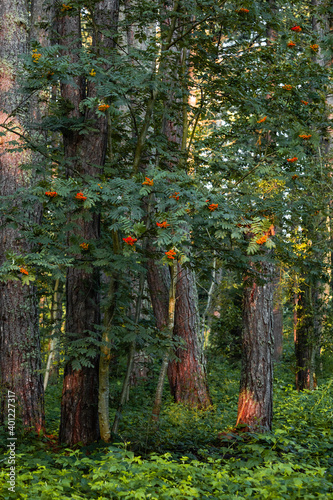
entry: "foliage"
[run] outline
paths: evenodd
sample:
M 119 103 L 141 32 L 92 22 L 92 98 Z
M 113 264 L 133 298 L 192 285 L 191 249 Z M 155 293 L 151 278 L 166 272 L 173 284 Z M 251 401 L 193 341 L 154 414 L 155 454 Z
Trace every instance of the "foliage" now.
M 147 395 L 148 386 L 136 388 L 134 398 L 121 423 L 120 434 L 110 446 L 100 443 L 83 448 L 69 449 L 58 447 L 56 434 L 41 436 L 37 439 L 28 435 L 20 441 L 17 451 L 17 481 L 15 498 L 31 500 L 43 499 L 135 499 L 233 499 L 253 498 L 282 499 L 333 499 L 333 437 L 331 425 L 333 414 L 333 392 L 332 379 L 322 380 L 317 391 L 297 393 L 290 382 L 291 374 L 285 361 L 277 365 L 275 380 L 275 417 L 273 433 L 263 435 L 234 435 L 227 430 L 235 423 L 239 372 L 225 361 L 211 360 L 209 375 L 214 407 L 207 411 L 191 410 L 181 405 L 175 405 L 167 396 L 158 432 L 153 434 L 149 428 L 149 399 Z M 52 387 L 47 399 L 47 418 L 52 432 L 56 428 L 60 388 Z M 13 498 L 6 488 L 6 472 L 4 467 L 1 473 L 2 489 L 1 497 L 5 500 Z M 6 447 L 5 435 L 0 445 Z M 153 385 L 149 396 L 153 398 Z

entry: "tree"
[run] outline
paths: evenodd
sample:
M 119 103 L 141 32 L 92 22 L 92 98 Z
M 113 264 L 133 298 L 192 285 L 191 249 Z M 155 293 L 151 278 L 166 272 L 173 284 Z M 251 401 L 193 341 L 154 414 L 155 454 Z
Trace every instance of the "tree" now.
M 7 202 L 2 206 L 0 242 L 0 264 L 4 263 L 10 253 L 16 264 L 16 277 L 3 280 L 0 285 L 0 371 L 2 392 L 1 397 L 1 414 L 6 416 L 6 391 L 14 391 L 23 428 L 38 431 L 44 428 L 44 395 L 41 371 L 41 360 L 36 287 L 31 282 L 33 272 L 24 262 L 24 256 L 30 252 L 32 247 L 22 235 L 22 229 L 35 222 L 39 216 L 39 209 L 35 206 L 31 206 L 22 225 L 15 224 L 15 214 L 12 218 L 5 215 L 8 207 L 8 214 L 15 212 L 19 213 L 22 209 L 22 196 L 19 191 L 29 188 L 34 176 L 24 167 L 31 161 L 31 153 L 24 146 L 24 141 L 17 142 L 17 134 L 24 134 L 25 111 L 22 107 L 22 97 L 18 81 L 19 74 L 22 69 L 21 55 L 27 54 L 29 38 L 28 34 L 29 22 L 26 2 L 19 0 L 13 5 L 11 1 L 5 0 L 0 4 L 0 20 L 2 27 L 0 38 L 0 58 L 1 62 L 0 87 L 0 107 L 1 137 L 0 151 L 1 185 L 1 199 Z M 31 16 L 35 19 L 36 9 Z
M 273 413 L 272 408 L 273 390 L 272 352 L 274 343 L 273 332 L 273 267 L 270 262 L 259 262 L 260 269 L 257 273 L 257 280 L 247 276 L 244 281 L 243 316 L 242 357 L 242 366 L 237 421 L 236 425 L 243 425 L 252 432 L 263 432 L 271 430 Z M 252 272 L 256 270 L 253 265 Z
M 81 67 L 70 83 L 61 83 L 61 95 L 68 108 L 66 115 L 67 126 L 63 130 L 64 150 L 67 163 L 67 177 L 76 176 L 83 179 L 82 188 L 84 192 L 85 184 L 84 179 L 99 178 L 105 159 L 107 146 L 107 118 L 101 113 L 96 113 L 95 103 L 98 93 L 94 79 L 96 71 L 92 65 L 88 75 L 84 75 Z M 99 435 L 98 402 L 98 366 L 99 358 L 96 352 L 80 363 L 80 367 L 72 365 L 76 354 L 71 355 L 65 367 L 62 400 L 62 407 L 59 437 L 60 441 L 69 444 L 80 442 L 87 444 L 98 439 Z M 87 344 L 89 337 L 99 336 L 98 327 L 100 323 L 100 308 L 99 271 L 93 266 L 81 267 L 79 254 L 73 254 L 77 264 L 67 270 L 66 291 L 66 332 L 75 342 Z M 82 31 L 79 11 L 69 12 L 63 7 L 58 18 L 59 40 L 63 47 L 62 56 L 70 58 L 71 64 L 76 65 L 80 64 L 80 55 L 84 53 L 82 47 Z M 93 11 L 94 27 L 91 50 L 94 57 L 103 56 L 103 46 L 110 47 L 110 39 L 103 34 L 103 26 L 107 25 L 114 34 L 119 10 L 118 1 L 105 0 L 96 4 Z M 100 215 L 97 210 L 88 210 L 82 205 L 70 216 L 72 233 L 69 237 L 69 242 L 78 242 L 82 245 L 96 245 L 100 235 Z M 76 196 L 79 205 L 87 199 L 80 189 Z M 91 99 L 93 103 L 91 107 L 82 108 L 84 99 Z M 109 105 L 100 105 L 100 110 L 107 109 Z

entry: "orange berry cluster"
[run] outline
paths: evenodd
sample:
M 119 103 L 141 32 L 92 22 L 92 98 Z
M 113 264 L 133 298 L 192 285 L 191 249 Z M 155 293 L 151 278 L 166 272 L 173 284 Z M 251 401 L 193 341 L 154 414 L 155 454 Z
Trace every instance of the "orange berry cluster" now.
M 177 252 L 173 249 L 168 250 L 170 251 L 165 252 L 165 253 L 169 259 L 175 259 L 176 253 Z
M 27 270 L 25 268 L 21 267 L 20 270 L 21 273 L 27 275 L 29 274 Z
M 45 195 L 50 197 L 52 198 L 57 196 L 58 195 L 56 191 L 49 191 L 45 192 Z
M 80 200 L 84 201 L 88 198 L 81 192 L 78 192 L 75 197 L 75 198 Z
M 169 198 L 173 198 L 177 200 L 177 201 L 179 200 L 179 196 L 177 195 L 181 194 L 179 192 L 175 192 L 174 194 L 169 197 Z
M 298 160 L 298 158 L 296 157 L 291 158 L 287 159 L 287 162 L 292 163 Z
M 61 12 L 65 12 L 72 9 L 72 6 L 71 6 L 67 4 L 62 4 Z
M 302 134 L 298 136 L 301 138 L 307 140 L 313 135 L 310 134 Z
M 308 105 L 310 103 L 308 101 L 302 100 L 301 99 L 301 103 L 305 105 Z
M 171 225 L 166 222 L 168 221 L 163 221 L 162 223 L 156 222 L 156 225 L 161 228 L 165 228 Z
M 303 29 L 299 26 L 298 25 L 291 27 L 291 30 L 295 32 L 301 32 L 302 30 Z
M 235 11 L 238 13 L 249 13 L 249 9 L 245 8 L 241 8 Z
M 104 111 L 103 112 L 107 110 L 110 106 L 106 104 L 101 104 L 98 106 L 98 110 L 100 111 Z
M 213 203 L 208 206 L 208 207 L 211 212 L 215 211 L 218 207 L 218 204 L 215 204 Z
M 289 84 L 287 84 L 282 87 L 284 90 L 288 90 L 288 91 L 292 90 L 293 86 Z
M 262 123 L 266 121 L 267 117 L 266 115 L 265 117 L 264 117 L 257 121 L 257 123 Z
M 267 241 L 268 237 L 266 234 L 264 235 L 257 240 L 256 241 L 257 244 L 261 245 L 265 243 Z
M 256 243 L 260 245 L 264 244 L 267 240 L 269 236 L 274 236 L 275 234 L 275 232 L 274 225 L 271 225 L 267 232 L 257 240 L 256 239 Z
M 292 41 L 291 41 L 287 43 L 287 47 L 291 47 L 291 48 L 296 46 L 296 44 Z
M 89 244 L 85 242 L 84 242 L 79 245 L 83 250 L 88 250 L 89 246 Z
M 310 48 L 315 52 L 317 52 L 319 49 L 319 45 L 317 44 L 312 44 L 314 45 L 310 45 Z
M 141 184 L 144 185 L 153 186 L 154 183 L 153 179 L 147 178 L 149 177 L 145 177 L 145 181 Z
M 134 244 L 137 240 L 136 238 L 132 238 L 131 236 L 126 237 L 128 238 L 123 238 L 123 241 L 127 244 L 131 246 L 135 245 Z
M 41 55 L 43 54 L 37 53 L 37 49 L 34 49 L 32 54 L 32 58 L 34 63 L 38 63 L 39 59 L 43 56 Z

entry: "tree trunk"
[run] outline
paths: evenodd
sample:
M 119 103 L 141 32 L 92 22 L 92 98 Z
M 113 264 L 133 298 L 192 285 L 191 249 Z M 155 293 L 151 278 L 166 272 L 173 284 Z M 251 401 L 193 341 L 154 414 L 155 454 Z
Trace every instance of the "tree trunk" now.
M 115 417 L 112 429 L 112 434 L 117 434 L 122 411 L 123 407 L 125 403 L 129 397 L 129 393 L 130 379 L 132 371 L 134 360 L 136 348 L 136 342 L 137 341 L 133 340 L 130 346 L 128 357 L 127 368 L 125 376 L 123 383 L 119 404 Z M 136 309 L 135 311 L 134 322 L 136 326 L 139 323 L 141 308 L 143 292 L 144 288 L 145 278 L 141 273 L 139 283 L 138 293 L 136 301 Z
M 58 379 L 59 368 L 53 365 L 54 361 L 59 362 L 59 340 L 61 331 L 62 315 L 62 294 L 59 290 L 60 281 L 58 278 L 55 283 L 52 302 L 51 307 L 51 322 L 52 328 L 50 337 L 49 352 L 44 378 L 44 392 L 46 390 L 50 376 L 54 373 Z
M 194 273 L 178 264 L 178 276 L 176 288 L 176 304 L 174 334 L 184 340 L 184 346 L 176 350 L 175 354 L 180 361 L 170 361 L 168 369 L 168 375 L 171 392 L 176 402 L 180 402 L 195 407 L 205 408 L 212 404 L 207 385 L 203 357 L 203 341 L 201 337 L 196 288 L 194 278 Z M 151 258 L 147 265 L 147 276 L 154 314 L 158 329 L 162 331 L 168 325 L 168 307 L 169 281 L 165 267 L 159 266 Z
M 248 431 L 261 432 L 270 431 L 272 423 L 273 370 L 272 359 L 273 337 L 273 287 L 272 282 L 273 264 L 261 262 L 261 270 L 258 277 L 261 281 L 265 279 L 265 284 L 257 284 L 252 277 L 246 277 L 244 285 L 243 310 L 242 367 L 237 421 L 236 425 L 244 425 Z
M 16 399 L 16 410 L 20 415 L 24 429 L 32 428 L 38 432 L 44 427 L 44 395 L 41 371 L 41 361 L 36 287 L 29 284 L 23 285 L 20 279 L 22 275 L 18 272 L 19 281 L 0 282 L 0 360 L 1 406 L 1 415 L 6 417 L 6 405 L 7 391 L 15 392 Z M 6 123 L 22 132 L 22 125 L 15 116 L 15 109 L 21 101 L 16 78 L 21 64 L 20 56 L 28 51 L 28 16 L 27 5 L 24 0 L 18 0 L 14 3 L 9 0 L 3 0 L 0 5 L 0 21 L 2 28 L 0 32 L 0 123 Z M 10 152 L 13 148 L 9 141 L 17 140 L 15 133 L 7 132 L 0 140 L 0 194 L 2 198 L 14 195 L 19 188 L 28 186 L 30 182 L 29 173 L 21 171 L 21 165 L 28 162 L 31 158 L 27 150 Z M 24 255 L 30 252 L 30 245 L 22 239 L 19 229 L 6 226 L 2 219 L 0 237 L 0 265 L 4 262 L 8 251 Z M 26 215 L 30 222 L 35 218 L 36 213 L 31 213 Z
M 67 363 L 64 373 L 59 440 L 63 443 L 70 445 L 80 442 L 87 444 L 99 439 L 98 391 L 99 355 L 85 361 L 86 365 L 74 370 L 72 364 L 75 359 L 75 352 Z M 61 83 L 62 98 L 71 104 L 72 109 L 67 116 L 79 123 L 82 119 L 92 121 L 96 130 L 82 135 L 76 127 L 63 130 L 65 154 L 68 164 L 67 175 L 72 176 L 75 171 L 83 178 L 87 176 L 99 178 L 105 158 L 107 145 L 107 119 L 96 115 L 95 110 L 89 109 L 81 113 L 80 104 L 85 97 L 96 97 L 96 89 L 94 81 L 86 81 L 83 76 L 74 77 L 74 85 L 70 83 Z M 97 327 L 100 323 L 99 271 L 86 265 L 86 268 L 74 267 L 67 270 L 66 297 L 66 331 L 69 337 L 86 341 L 88 348 L 90 335 L 98 335 Z M 104 0 L 95 4 L 95 28 L 92 40 L 92 50 L 99 54 L 114 46 L 114 42 L 99 31 L 103 26 L 115 32 L 119 7 L 117 0 Z M 80 18 L 79 14 L 70 16 L 64 15 L 58 19 L 59 42 L 64 46 L 63 55 L 70 56 L 73 63 L 79 62 L 79 54 L 72 49 L 81 49 L 81 33 Z M 98 212 L 92 212 L 89 218 L 75 219 L 76 227 L 69 237 L 91 244 L 100 237 L 100 218 Z M 75 254 L 75 258 L 83 257 Z
M 116 304 L 116 294 L 118 286 L 118 281 L 117 276 L 111 276 L 110 280 L 108 296 L 108 303 L 104 315 L 102 339 L 102 343 L 100 351 L 99 370 L 99 391 L 98 396 L 99 400 L 98 404 L 99 422 L 101 438 L 104 442 L 109 442 L 111 437 L 109 415 L 109 380 L 111 353 L 111 330 Z
M 274 353 L 273 357 L 275 361 L 279 361 L 281 358 L 283 350 L 283 310 L 282 301 L 281 278 L 281 269 L 275 265 L 274 279 L 273 284 L 273 326 L 274 348 Z
M 178 281 L 177 270 L 177 263 L 175 260 L 170 266 L 170 271 L 171 279 L 169 291 L 168 314 L 167 335 L 170 340 L 172 339 L 175 322 L 175 318 L 176 298 L 177 290 L 176 285 Z M 166 377 L 171 349 L 169 347 L 165 353 L 162 360 L 162 365 L 160 370 L 159 377 L 156 390 L 155 397 L 152 414 L 152 419 L 154 422 L 158 422 L 162 404 L 162 399 L 165 377 Z
M 211 400 L 208 389 L 206 378 L 203 350 L 204 340 L 201 336 L 198 306 L 198 300 L 194 272 L 178 264 L 178 274 L 176 296 L 177 298 L 176 303 L 174 336 L 180 337 L 184 342 L 185 348 L 179 347 L 175 353 L 179 361 L 175 360 L 170 361 L 168 369 L 168 375 L 171 392 L 176 402 L 180 402 L 193 407 L 206 408 L 211 405 Z
M 316 385 L 315 368 L 314 364 L 315 360 L 316 342 L 315 335 L 314 316 L 315 318 L 313 301 L 317 298 L 313 296 L 312 289 L 306 282 L 301 283 L 298 295 L 297 314 L 296 336 L 295 341 L 296 369 L 296 387 L 299 392 L 305 389 L 312 390 Z

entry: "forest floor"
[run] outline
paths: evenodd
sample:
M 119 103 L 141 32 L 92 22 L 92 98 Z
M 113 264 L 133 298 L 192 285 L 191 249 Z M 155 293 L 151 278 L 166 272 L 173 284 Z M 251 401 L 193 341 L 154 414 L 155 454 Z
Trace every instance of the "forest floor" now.
M 136 499 L 165 500 L 170 499 L 280 499 L 333 499 L 333 379 L 326 375 L 333 372 L 327 362 L 319 378 L 318 390 L 298 394 L 294 389 L 291 350 L 285 349 L 284 360 L 275 365 L 274 388 L 274 427 L 272 433 L 261 435 L 218 435 L 232 428 L 236 420 L 239 382 L 239 366 L 222 359 L 209 362 L 209 380 L 214 406 L 209 411 L 194 411 L 173 403 L 167 389 L 158 430 L 153 431 L 149 423 L 155 382 L 151 380 L 132 391 L 130 404 L 125 408 L 118 439 L 109 445 L 100 442 L 90 446 L 73 449 L 58 446 L 57 440 L 60 412 L 60 386 L 48 386 L 46 397 L 47 434 L 36 439 L 28 435 L 18 439 L 16 447 L 16 492 L 8 492 L 8 472 L 5 455 L 1 458 L 0 487 L 0 500 L 14 499 L 44 500 L 69 499 L 77 500 Z M 121 387 L 121 377 L 113 381 L 114 406 Z M 0 435 L 1 452 L 7 449 L 6 436 L 3 429 Z

